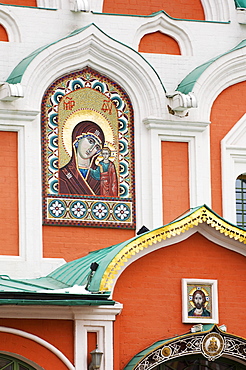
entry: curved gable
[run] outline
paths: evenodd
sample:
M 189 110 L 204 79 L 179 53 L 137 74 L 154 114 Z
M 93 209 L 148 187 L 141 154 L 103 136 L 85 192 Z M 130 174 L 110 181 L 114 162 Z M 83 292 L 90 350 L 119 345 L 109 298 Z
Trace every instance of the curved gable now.
M 51 44 L 42 47 L 32 53 L 20 62 L 12 72 L 6 82 L 12 84 L 21 83 L 25 89 L 25 94 L 24 101 L 28 106 L 32 106 L 39 109 L 41 99 L 43 94 L 47 87 L 56 79 L 63 75 L 72 71 L 79 70 L 87 66 L 104 73 L 113 80 L 119 83 L 129 94 L 133 102 L 137 106 L 145 107 L 144 116 L 161 114 L 160 107 L 164 110 L 163 102 L 165 95 L 165 89 L 158 75 L 152 66 L 137 52 L 131 48 L 113 39 L 107 35 L 94 24 L 91 24 L 83 28 L 76 30 L 69 35 Z
M 211 108 L 214 101 L 219 94 L 225 89 L 231 85 L 244 81 L 246 78 L 245 70 L 246 50 L 246 40 L 243 40 L 236 46 L 227 52 L 215 57 L 196 68 L 185 77 L 178 86 L 177 90 L 182 93 L 186 94 L 193 92 L 199 102 L 199 115 L 201 120 L 209 121 Z

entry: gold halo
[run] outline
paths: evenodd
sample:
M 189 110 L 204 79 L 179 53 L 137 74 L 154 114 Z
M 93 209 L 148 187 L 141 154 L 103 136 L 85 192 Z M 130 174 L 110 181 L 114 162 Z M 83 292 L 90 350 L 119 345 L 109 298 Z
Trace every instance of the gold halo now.
M 62 129 L 61 138 L 63 147 L 66 153 L 71 157 L 72 155 L 72 132 L 74 128 L 79 122 L 88 120 L 98 124 L 102 130 L 104 134 L 105 138 L 105 142 L 107 141 L 113 145 L 114 141 L 113 131 L 107 118 L 100 113 L 96 111 L 88 109 L 81 109 L 71 114 L 67 119 Z
M 201 290 L 205 295 L 205 297 L 209 297 L 209 294 L 206 289 L 200 286 L 198 286 L 193 288 L 192 288 L 189 293 L 189 296 L 192 297 L 193 297 L 193 293 L 197 290 Z M 195 306 L 192 300 L 189 300 L 190 305 L 194 308 Z M 204 307 L 208 307 L 207 306 L 209 302 L 209 301 L 206 300 L 204 304 Z
M 111 152 L 111 156 L 109 158 L 110 161 L 114 162 L 116 159 L 117 155 L 117 151 L 114 145 L 109 142 L 105 141 L 104 147 L 108 147 L 109 148 Z M 95 161 L 96 165 L 98 165 L 100 161 L 104 160 L 103 159 L 103 156 L 100 154 L 99 154 Z

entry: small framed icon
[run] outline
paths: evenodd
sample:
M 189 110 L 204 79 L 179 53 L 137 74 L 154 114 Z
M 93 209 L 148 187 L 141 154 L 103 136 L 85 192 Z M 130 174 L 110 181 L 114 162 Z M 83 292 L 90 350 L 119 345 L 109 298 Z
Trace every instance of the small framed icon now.
M 187 323 L 218 323 L 218 297 L 217 280 L 201 279 L 182 279 L 182 322 Z

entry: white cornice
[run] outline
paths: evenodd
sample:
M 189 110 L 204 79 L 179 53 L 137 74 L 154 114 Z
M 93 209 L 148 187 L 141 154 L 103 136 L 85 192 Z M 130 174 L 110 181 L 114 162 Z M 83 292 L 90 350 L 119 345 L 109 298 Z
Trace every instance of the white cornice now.
M 169 131 L 178 132 L 180 133 L 181 131 L 186 133 L 188 132 L 192 132 L 196 133 L 198 132 L 202 132 L 210 125 L 210 121 L 204 122 L 200 121 L 200 122 L 195 121 L 191 121 L 182 119 L 178 119 L 174 117 L 172 120 L 167 120 L 159 118 L 153 117 L 148 117 L 143 120 L 144 125 L 145 123 L 146 128 L 150 130 L 153 129 L 160 130 L 160 135 L 162 130 L 163 131 Z
M 108 321 L 114 321 L 116 316 L 121 313 L 123 307 L 122 304 L 116 302 L 114 306 L 82 306 L 78 307 L 72 306 L 54 306 L 42 305 L 38 306 L 30 305 L 26 306 L 14 305 L 4 305 L 0 306 L 0 314 L 1 318 L 7 318 L 30 319 L 46 319 L 69 320 L 86 320 L 93 321 L 97 320 Z

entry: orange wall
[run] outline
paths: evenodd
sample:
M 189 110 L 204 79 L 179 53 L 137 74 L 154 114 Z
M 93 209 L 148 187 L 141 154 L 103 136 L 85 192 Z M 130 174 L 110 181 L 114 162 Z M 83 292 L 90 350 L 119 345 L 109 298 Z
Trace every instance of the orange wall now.
M 135 354 L 149 346 L 158 340 L 180 335 L 188 332 L 193 324 L 183 324 L 181 312 L 182 308 L 181 299 L 181 278 L 218 279 L 219 319 L 219 323 L 226 325 L 229 333 L 245 337 L 246 325 L 243 307 L 246 278 L 245 257 L 214 244 L 197 233 L 187 240 L 159 250 L 145 256 L 130 265 L 119 278 L 112 299 L 123 303 L 123 311 L 117 318 L 115 324 L 115 363 L 114 370 L 121 370 Z
M 141 39 L 139 46 L 139 52 L 152 53 L 165 54 L 180 55 L 180 49 L 178 43 L 171 37 L 158 31 L 153 33 L 147 34 Z
M 64 320 L 28 320 L 24 319 L 20 320 L 12 319 L 0 319 L 0 325 L 22 330 L 32 334 L 36 335 L 50 343 L 56 347 L 73 363 L 73 322 Z M 41 366 L 46 370 L 52 370 L 56 369 L 63 370 L 67 370 L 67 367 L 58 358 L 47 349 L 33 341 L 21 337 L 16 335 L 3 333 L 0 332 L 0 351 L 7 351 L 21 355 L 30 360 L 33 361 Z
M 226 88 L 216 99 L 212 107 L 210 121 L 211 119 L 211 127 L 210 125 L 211 133 L 211 172 L 212 194 L 212 209 L 218 214 L 222 215 L 222 199 L 221 176 L 221 141 L 229 131 L 245 113 L 246 99 L 246 82 L 242 82 Z
M 186 211 L 190 208 L 189 195 L 189 168 L 188 147 L 188 143 L 182 142 L 170 142 L 164 141 L 161 143 L 162 157 L 162 178 L 163 200 L 163 223 L 166 224 L 170 222 Z
M 28 6 L 32 6 L 36 7 L 37 5 L 36 0 L 1 0 L 1 3 L 4 4 L 15 5 Z
M 135 232 L 134 230 L 114 229 L 75 227 L 49 226 L 43 226 L 43 235 L 44 257 L 47 258 L 64 258 L 67 262 L 81 257 L 88 254 L 90 251 L 99 249 L 122 242 L 134 236 Z
M 98 344 L 97 337 L 97 333 L 95 332 L 88 332 L 87 335 L 88 350 L 87 353 L 87 365 L 89 366 L 91 362 L 92 358 L 90 352 L 96 349 L 96 345 Z
M 4 41 L 7 42 L 8 40 L 8 35 L 4 27 L 0 24 L 0 41 Z
M 19 246 L 18 213 L 18 162 L 17 158 L 18 152 L 18 134 L 15 132 L 10 132 L 0 131 L 0 146 L 1 150 L 0 155 L 0 166 L 1 170 L 0 183 L 0 202 L 1 206 L 0 221 L 0 255 L 18 255 Z
M 103 12 L 108 13 L 126 14 L 143 15 L 148 15 L 158 11 L 163 10 L 171 16 L 176 18 L 204 20 L 204 13 L 202 5 L 200 0 L 186 1 L 188 0 L 158 0 L 160 1 L 152 0 L 148 1 L 136 0 L 104 0 Z

